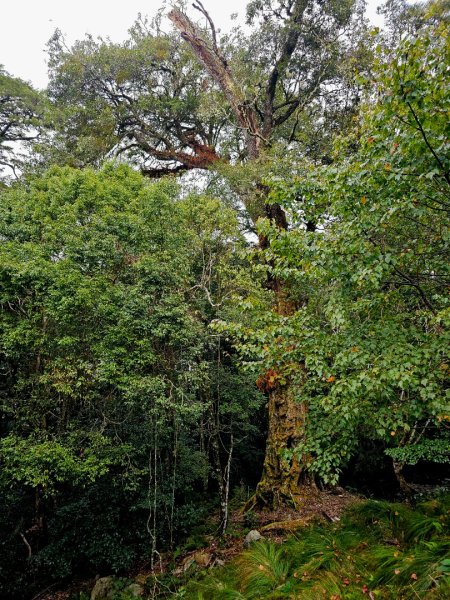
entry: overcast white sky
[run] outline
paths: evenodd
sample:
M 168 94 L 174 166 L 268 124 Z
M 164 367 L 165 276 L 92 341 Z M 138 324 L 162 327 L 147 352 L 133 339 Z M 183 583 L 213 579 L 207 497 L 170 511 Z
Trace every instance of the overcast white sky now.
M 47 82 L 47 72 L 45 46 L 55 29 L 59 28 L 66 34 L 68 42 L 71 43 L 89 33 L 95 36 L 109 37 L 117 43 L 127 39 L 127 30 L 133 23 L 139 13 L 152 16 L 161 5 L 163 0 L 118 0 L 115 8 L 112 0 L 3 0 L 0 10 L 1 27 L 0 44 L 0 62 L 10 74 L 29 81 L 36 87 L 44 88 Z M 235 12 L 244 15 L 246 0 L 202 0 L 219 28 L 226 30 L 230 25 L 230 15 Z M 368 14 L 372 21 L 376 22 L 376 8 L 382 0 L 368 0 Z

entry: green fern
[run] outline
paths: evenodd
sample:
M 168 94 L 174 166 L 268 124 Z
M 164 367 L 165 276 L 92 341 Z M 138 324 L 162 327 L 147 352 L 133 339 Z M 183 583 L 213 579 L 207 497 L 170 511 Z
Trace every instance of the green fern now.
M 411 511 L 411 514 L 408 514 L 407 518 L 403 524 L 403 539 L 407 542 L 416 542 L 428 539 L 435 534 L 441 533 L 443 530 L 443 526 L 441 522 L 434 517 L 429 517 L 421 513 Z
M 268 594 L 278 589 L 278 593 L 284 593 L 280 588 L 285 584 L 290 567 L 290 561 L 286 558 L 285 551 L 280 547 L 271 542 L 257 542 L 248 550 L 241 555 L 237 562 L 238 576 L 241 583 L 241 589 L 244 593 L 246 600 L 259 599 L 263 597 L 270 597 Z
M 385 540 L 389 538 L 394 538 L 399 542 L 410 543 L 429 539 L 432 535 L 443 532 L 442 511 L 443 507 L 440 503 L 428 504 L 428 510 L 433 506 L 434 514 L 424 514 L 420 504 L 415 510 L 402 504 L 377 501 L 370 501 L 353 509 L 349 515 L 351 523 L 369 528 L 372 534 L 380 540 Z
M 245 600 L 245 596 L 239 591 L 237 584 L 238 578 L 236 571 L 236 565 L 231 564 L 221 569 L 215 569 L 210 572 L 203 571 L 198 576 L 198 580 L 192 579 L 183 590 L 183 599 L 196 600 Z
M 339 525 L 312 525 L 280 546 L 269 542 L 257 543 L 244 553 L 231 565 L 205 574 L 202 580 L 188 584 L 184 600 L 276 600 L 280 599 L 325 600 L 336 597 L 348 600 L 367 600 L 369 591 L 379 600 L 442 600 L 450 598 L 450 538 L 448 534 L 450 521 L 450 496 L 424 501 L 414 509 L 409 506 L 396 503 L 370 501 L 356 505 L 344 517 Z
M 423 542 L 417 546 L 402 552 L 392 548 L 378 548 L 376 553 L 371 553 L 371 561 L 377 565 L 373 581 L 374 585 L 393 586 L 402 591 L 403 597 L 420 597 L 434 587 L 439 587 L 441 582 L 444 583 L 447 576 L 440 568 L 442 564 L 450 555 L 450 539 L 445 539 L 440 541 Z

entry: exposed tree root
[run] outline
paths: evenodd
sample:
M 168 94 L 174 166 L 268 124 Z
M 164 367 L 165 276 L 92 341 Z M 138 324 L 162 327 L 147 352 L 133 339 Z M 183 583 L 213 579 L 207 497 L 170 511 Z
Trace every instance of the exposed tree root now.
M 273 531 L 282 532 L 291 532 L 304 527 L 310 524 L 316 518 L 312 515 L 304 518 L 299 519 L 295 519 L 283 521 L 274 522 L 263 526 L 260 529 L 261 532 L 269 532 Z

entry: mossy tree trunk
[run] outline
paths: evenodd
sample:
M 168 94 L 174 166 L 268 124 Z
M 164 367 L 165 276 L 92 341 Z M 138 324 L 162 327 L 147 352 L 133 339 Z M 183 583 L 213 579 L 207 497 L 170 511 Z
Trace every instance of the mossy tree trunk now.
M 297 447 L 303 436 L 306 414 L 306 407 L 295 398 L 292 387 L 288 385 L 279 387 L 269 393 L 268 408 L 268 431 L 263 472 L 254 497 L 249 502 L 247 509 L 254 507 L 275 509 L 282 505 L 290 505 L 296 508 L 302 501 L 303 493 L 308 482 L 302 462 L 293 450 Z

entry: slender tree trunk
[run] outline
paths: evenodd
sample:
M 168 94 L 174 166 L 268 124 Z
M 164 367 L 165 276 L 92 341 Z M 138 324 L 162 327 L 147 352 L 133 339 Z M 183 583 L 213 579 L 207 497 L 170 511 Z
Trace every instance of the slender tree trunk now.
M 225 534 L 228 525 L 229 511 L 229 502 L 230 482 L 231 466 L 234 447 L 234 438 L 232 432 L 230 435 L 230 443 L 228 451 L 227 460 L 222 476 L 222 480 L 220 486 L 220 493 L 221 497 L 220 506 L 221 504 L 220 513 L 220 534 Z
M 414 492 L 413 488 L 409 485 L 404 476 L 402 471 L 405 465 L 405 463 L 393 460 L 393 467 L 394 471 L 402 496 L 407 499 L 410 499 Z
M 211 446 L 217 481 L 219 494 L 220 508 L 219 520 L 220 524 L 219 528 L 221 535 L 225 533 L 228 524 L 229 512 L 229 503 L 230 481 L 231 467 L 234 448 L 234 438 L 231 424 L 229 445 L 226 450 L 220 431 L 220 424 L 216 415 L 211 424 Z M 224 450 L 226 454 L 226 461 L 224 465 L 222 458 Z

